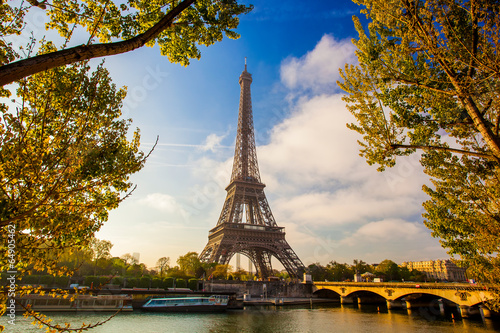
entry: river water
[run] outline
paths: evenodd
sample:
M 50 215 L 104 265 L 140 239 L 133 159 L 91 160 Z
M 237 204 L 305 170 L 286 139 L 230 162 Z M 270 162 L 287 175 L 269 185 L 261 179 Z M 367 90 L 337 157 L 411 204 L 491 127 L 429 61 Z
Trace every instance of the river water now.
M 408 332 L 492 332 L 500 329 L 500 322 L 488 320 L 484 321 L 480 318 L 463 320 L 459 319 L 453 319 L 450 314 L 446 316 L 441 316 L 433 311 L 423 308 L 409 312 L 401 309 L 389 311 L 383 308 L 379 313 L 376 306 L 335 305 L 329 306 L 314 305 L 313 308 L 307 307 L 250 307 L 244 310 L 235 310 L 217 314 L 173 313 L 146 313 L 136 311 L 132 313 L 121 313 L 103 325 L 90 330 L 91 333 L 164 332 L 194 332 L 233 333 L 256 332 L 260 333 L 275 332 L 368 332 L 372 333 L 393 332 L 403 333 Z M 64 314 L 53 314 L 49 317 L 56 323 L 72 322 L 74 328 L 78 323 L 94 323 L 108 318 L 109 314 L 96 313 Z M 5 316 L 1 318 L 0 322 L 6 326 L 6 332 L 46 332 L 37 328 L 19 314 L 16 318 L 15 325 L 8 324 Z

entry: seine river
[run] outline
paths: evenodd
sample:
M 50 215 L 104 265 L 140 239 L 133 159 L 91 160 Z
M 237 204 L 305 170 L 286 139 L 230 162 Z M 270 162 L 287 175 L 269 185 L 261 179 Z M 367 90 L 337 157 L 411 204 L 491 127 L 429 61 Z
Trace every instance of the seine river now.
M 92 333 L 161 332 L 224 332 L 231 333 L 256 332 L 260 333 L 275 332 L 368 332 L 372 333 L 381 332 L 445 332 L 491 332 L 500 329 L 500 322 L 483 321 L 479 318 L 474 320 L 453 320 L 450 316 L 442 317 L 424 309 L 413 310 L 409 313 L 405 310 L 388 311 L 384 309 L 379 313 L 376 306 L 364 306 L 360 308 L 350 305 L 338 305 L 321 307 L 315 304 L 312 309 L 307 307 L 286 307 L 282 308 L 266 307 L 253 307 L 243 310 L 238 310 L 217 314 L 183 314 L 168 313 L 164 314 L 135 312 L 119 314 L 108 322 L 91 330 Z M 50 314 L 54 322 L 89 323 L 98 321 L 107 318 L 106 314 L 90 313 L 82 314 Z M 18 314 L 15 326 L 7 324 L 6 332 L 45 332 L 45 330 L 39 329 Z M 2 317 L 0 322 L 6 325 L 6 317 Z

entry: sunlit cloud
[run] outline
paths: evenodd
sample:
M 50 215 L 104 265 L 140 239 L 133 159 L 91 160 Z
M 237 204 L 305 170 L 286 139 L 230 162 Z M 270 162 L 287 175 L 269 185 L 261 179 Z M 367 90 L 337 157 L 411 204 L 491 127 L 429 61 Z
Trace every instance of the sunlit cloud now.
M 178 203 L 174 197 L 170 195 L 161 193 L 153 193 L 148 195 L 144 198 L 138 200 L 140 204 L 160 211 L 171 213 L 184 213 L 182 206 L 178 204 Z
M 353 246 L 357 244 L 364 243 L 364 244 L 369 243 L 376 245 L 382 242 L 388 242 L 397 240 L 398 242 L 411 240 L 412 239 L 417 239 L 426 234 L 426 230 L 423 224 L 411 222 L 400 219 L 388 219 L 385 220 L 370 222 L 360 227 L 356 232 L 340 241 L 340 245 L 346 245 Z
M 346 63 L 356 63 L 356 58 L 354 54 L 355 47 L 350 40 L 337 40 L 330 35 L 324 35 L 312 51 L 300 58 L 292 57 L 287 58 L 282 64 L 280 73 L 283 84 L 291 89 L 310 89 L 314 92 L 330 92 L 338 89 L 336 83 L 340 78 L 339 68 L 343 68 Z
M 206 139 L 204 144 L 200 148 L 204 151 L 209 151 L 209 150 L 213 152 L 218 148 L 222 147 L 220 143 L 227 136 L 225 135 L 219 136 L 213 133 L 209 135 L 208 135 Z

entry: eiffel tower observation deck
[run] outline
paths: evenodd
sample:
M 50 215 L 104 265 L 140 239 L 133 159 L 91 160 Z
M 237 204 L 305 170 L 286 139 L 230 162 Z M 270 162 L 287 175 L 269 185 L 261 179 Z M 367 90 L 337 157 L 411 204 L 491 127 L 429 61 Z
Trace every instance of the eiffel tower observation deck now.
M 250 86 L 252 82 L 252 76 L 247 70 L 246 60 L 245 67 L 239 78 L 240 90 L 239 118 L 232 173 L 230 182 L 226 189 L 227 195 L 218 221 L 215 227 L 209 231 L 208 243 L 200 255 L 200 261 L 211 263 L 228 264 L 234 254 L 240 253 L 248 257 L 256 268 L 258 277 L 267 278 L 272 274 L 271 258 L 275 257 L 284 267 L 292 278 L 299 278 L 305 270 L 304 265 L 286 241 L 284 228 L 277 225 L 270 208 L 264 192 L 265 185 L 261 182 L 257 159 L 255 143 Z

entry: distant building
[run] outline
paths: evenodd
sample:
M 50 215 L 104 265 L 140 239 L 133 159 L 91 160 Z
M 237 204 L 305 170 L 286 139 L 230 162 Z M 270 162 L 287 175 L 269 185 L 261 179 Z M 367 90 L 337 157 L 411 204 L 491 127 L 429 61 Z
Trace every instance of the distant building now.
M 430 279 L 451 281 L 458 282 L 467 281 L 465 273 L 467 269 L 456 266 L 451 260 L 429 260 L 431 261 L 408 262 L 404 262 L 399 266 L 406 267 L 410 270 L 417 270 L 423 272 Z

